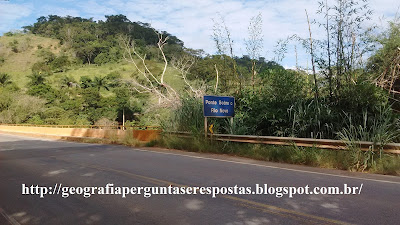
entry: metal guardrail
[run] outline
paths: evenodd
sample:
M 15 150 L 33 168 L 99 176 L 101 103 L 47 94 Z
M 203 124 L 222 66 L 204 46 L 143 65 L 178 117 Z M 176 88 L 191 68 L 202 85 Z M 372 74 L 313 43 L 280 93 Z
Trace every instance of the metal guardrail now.
M 121 129 L 125 130 L 130 128 L 140 130 L 152 130 L 161 129 L 161 127 L 157 126 L 119 126 L 121 125 L 116 126 L 112 126 L 92 125 L 45 125 L 27 124 L 0 124 L 0 126 L 14 126 L 33 127 L 42 127 L 61 128 L 80 128 L 99 129 Z
M 209 133 L 208 137 L 212 138 L 212 140 L 222 141 L 226 141 L 244 143 L 262 144 L 279 145 L 291 145 L 295 144 L 302 147 L 315 147 L 324 149 L 341 150 L 347 150 L 346 142 L 340 140 L 320 139 L 303 138 L 287 137 L 265 136 L 238 135 L 219 134 L 215 134 L 211 135 Z M 384 153 L 400 154 L 400 143 L 389 143 L 384 146 Z M 371 142 L 361 141 L 354 143 L 360 146 L 361 150 L 367 150 L 375 143 Z M 166 132 L 168 133 L 180 136 L 187 137 L 192 134 L 188 132 Z
M 222 141 L 226 141 L 244 143 L 262 144 L 281 145 L 291 145 L 295 144 L 302 147 L 315 147 L 324 149 L 341 150 L 345 150 L 347 147 L 345 142 L 340 140 L 320 139 L 303 138 L 287 137 L 265 136 L 239 135 L 219 134 L 207 135 L 213 140 Z M 102 129 L 128 129 L 130 128 L 140 130 L 151 130 L 162 129 L 158 126 L 112 126 L 90 125 L 46 125 L 24 124 L 0 124 L 0 126 L 16 126 L 39 127 L 68 128 L 79 128 Z M 384 146 L 384 153 L 400 154 L 400 143 L 389 143 Z M 370 146 L 375 144 L 372 142 L 361 141 L 354 144 L 359 145 L 362 150 L 368 150 Z M 167 133 L 179 136 L 186 137 L 190 137 L 192 133 L 188 132 L 174 132 L 168 131 Z

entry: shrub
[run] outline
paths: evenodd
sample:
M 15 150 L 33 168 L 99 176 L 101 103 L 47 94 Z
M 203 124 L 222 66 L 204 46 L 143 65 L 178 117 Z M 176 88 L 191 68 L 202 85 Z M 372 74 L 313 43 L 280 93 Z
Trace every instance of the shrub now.
M 42 112 L 45 108 L 45 103 L 46 101 L 38 97 L 14 93 L 12 98 L 8 105 L 7 109 L 0 112 L 0 123 L 23 123 L 25 122 L 35 115 Z
M 398 131 L 395 125 L 397 120 L 393 117 L 391 108 L 387 107 L 388 108 L 381 108 L 378 114 L 370 118 L 365 110 L 363 114 L 363 124 L 353 124 L 351 116 L 349 119 L 348 125 L 338 132 L 338 137 L 345 142 L 347 147 L 351 152 L 351 157 L 353 161 L 352 169 L 363 171 L 372 167 L 376 166 L 376 159 L 375 155 L 377 154 L 381 160 L 384 145 L 391 142 L 396 139 L 398 135 Z M 360 141 L 367 141 L 372 142 L 372 144 L 367 151 L 362 151 L 361 146 L 357 143 Z
M 190 131 L 195 133 L 199 133 L 203 131 L 204 121 L 202 104 L 201 100 L 193 97 L 182 97 L 180 104 L 171 114 L 170 118 L 166 119 L 167 120 L 162 121 L 162 126 L 164 130 L 181 131 Z
M 19 47 L 18 49 L 19 43 L 17 40 L 12 40 L 14 41 L 9 42 L 9 44 L 8 44 L 10 48 L 11 48 L 14 53 L 18 53 L 19 51 Z
M 52 75 L 52 72 L 50 67 L 44 62 L 35 62 L 37 63 L 33 64 L 31 69 L 32 71 L 32 73 L 37 74 L 41 74 L 45 76 Z
M 50 64 L 51 69 L 55 72 L 61 72 L 66 71 L 67 67 L 68 67 L 72 64 L 71 63 L 68 58 L 68 57 L 64 55 L 65 56 L 60 56 L 55 58 Z

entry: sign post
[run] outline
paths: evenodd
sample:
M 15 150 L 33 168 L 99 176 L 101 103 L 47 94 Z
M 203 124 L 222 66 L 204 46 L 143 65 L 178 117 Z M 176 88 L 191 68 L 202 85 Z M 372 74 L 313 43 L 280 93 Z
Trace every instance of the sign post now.
M 235 101 L 234 97 L 224 96 L 204 96 L 203 99 L 203 110 L 205 119 L 204 122 L 205 133 L 205 137 L 207 137 L 207 118 L 210 117 L 214 117 L 225 118 L 230 117 L 231 119 L 231 123 L 233 123 L 234 111 Z
M 207 132 L 208 134 L 207 127 L 208 126 L 207 117 L 204 117 L 204 124 L 205 138 L 207 138 Z

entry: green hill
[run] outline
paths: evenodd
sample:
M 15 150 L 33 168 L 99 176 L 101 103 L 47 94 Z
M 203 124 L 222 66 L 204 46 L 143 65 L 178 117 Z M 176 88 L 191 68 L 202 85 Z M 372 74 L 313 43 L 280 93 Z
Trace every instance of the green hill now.
M 65 46 L 60 44 L 60 41 L 56 39 L 44 37 L 32 34 L 15 34 L 11 36 L 0 36 L 0 59 L 2 59 L 0 66 L 0 73 L 5 73 L 10 75 L 13 82 L 14 82 L 21 88 L 25 88 L 28 82 L 27 76 L 32 74 L 32 68 L 34 64 L 44 60 L 40 55 L 40 50 L 47 50 L 57 55 L 68 54 L 72 58 L 73 53 Z M 79 81 L 81 76 L 87 76 L 91 78 L 98 76 L 102 77 L 112 73 L 116 73 L 120 74 L 122 78 L 127 79 L 131 78 L 133 74 L 136 74 L 136 69 L 133 64 L 122 59 L 117 62 L 99 65 L 97 64 L 90 64 L 70 65 L 65 71 L 57 72 L 53 72 L 48 78 L 49 81 L 56 86 L 57 82 L 63 77 L 67 76 Z M 166 82 L 170 83 L 179 89 L 183 88 L 183 80 L 177 76 L 177 71 L 173 68 L 169 66 L 166 72 Z M 162 62 L 157 62 L 153 60 L 148 60 L 147 63 L 152 71 L 156 74 L 161 72 L 164 65 Z
M 31 67 L 37 62 L 41 60 L 37 55 L 37 51 L 41 48 L 49 49 L 53 53 L 57 54 L 61 51 L 61 47 L 58 40 L 39 36 L 31 34 L 15 34 L 11 36 L 0 36 L 0 73 L 6 73 L 12 76 L 12 80 L 20 87 L 24 87 L 27 82 L 26 76 L 32 73 Z

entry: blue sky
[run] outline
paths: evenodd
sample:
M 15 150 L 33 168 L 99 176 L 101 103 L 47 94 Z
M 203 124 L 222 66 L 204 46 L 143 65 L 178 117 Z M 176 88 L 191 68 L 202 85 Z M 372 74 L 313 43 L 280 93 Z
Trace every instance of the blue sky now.
M 33 24 L 38 17 L 51 14 L 62 16 L 78 16 L 86 18 L 92 17 L 96 20 L 104 20 L 104 15 L 124 14 L 132 21 L 139 21 L 149 23 L 158 30 L 165 30 L 183 40 L 186 47 L 204 50 L 213 55 L 216 51 L 215 45 L 211 37 L 213 30 L 213 20 L 218 18 L 218 13 L 223 16 L 234 40 L 234 51 L 236 55 L 247 54 L 244 42 L 248 35 L 247 28 L 251 17 L 261 13 L 263 18 L 263 31 L 264 47 L 260 55 L 268 59 L 274 58 L 273 50 L 278 40 L 293 34 L 297 34 L 306 38 L 308 34 L 307 20 L 304 12 L 306 8 L 312 20 L 317 18 L 316 12 L 318 5 L 318 0 L 252 0 L 248 1 L 238 0 L 167 0 L 159 1 L 151 0 L 143 1 L 133 0 L 129 1 L 117 0 L 104 1 L 100 0 L 59 0 L 55 1 L 45 0 L 26 1 L 22 0 L 0 0 L 0 35 L 11 30 L 19 29 L 23 26 Z M 400 4 L 399 0 L 370 0 L 370 6 L 374 12 L 373 19 L 369 24 L 385 25 L 387 20 L 393 19 L 398 11 Z M 282 62 L 284 66 L 291 67 L 295 65 L 294 54 L 290 51 Z M 299 51 L 299 63 L 304 66 L 307 62 L 307 57 Z M 312 32 L 317 39 L 321 33 L 315 25 Z M 327 1 L 332 3 L 334 0 Z

